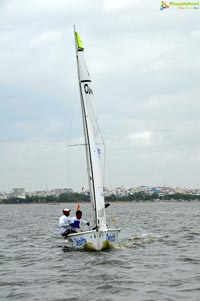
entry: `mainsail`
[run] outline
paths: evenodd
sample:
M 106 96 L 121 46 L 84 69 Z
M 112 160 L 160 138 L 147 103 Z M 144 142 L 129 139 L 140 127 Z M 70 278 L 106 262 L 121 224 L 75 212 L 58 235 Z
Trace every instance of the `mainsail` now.
M 105 207 L 103 187 L 103 181 L 101 173 L 101 152 L 99 146 L 99 132 L 97 123 L 96 118 L 94 112 L 94 96 L 93 91 L 91 87 L 91 81 L 87 66 L 85 61 L 84 52 L 84 47 L 79 34 L 75 30 L 75 39 L 76 51 L 77 65 L 79 85 L 80 91 L 81 107 L 83 123 L 86 152 L 87 167 L 90 195 L 90 196 L 94 211 L 94 223 L 97 228 L 101 230 L 107 229 L 106 224 Z

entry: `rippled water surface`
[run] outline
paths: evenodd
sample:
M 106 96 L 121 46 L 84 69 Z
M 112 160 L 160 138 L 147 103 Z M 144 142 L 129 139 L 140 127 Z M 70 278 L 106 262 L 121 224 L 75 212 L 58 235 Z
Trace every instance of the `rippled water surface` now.
M 108 222 L 112 223 L 110 218 L 115 217 L 121 229 L 119 244 L 112 250 L 101 252 L 94 252 L 63 250 L 63 241 L 60 237 L 57 225 L 63 204 L 7 205 L 0 205 L 1 218 L 0 223 L 0 300 L 23 300 L 30 301 L 35 300 L 64 301 L 68 300 L 75 301 L 125 300 L 146 301 L 183 300 L 200 301 L 200 203 L 114 203 L 106 209 Z M 91 219 L 90 204 L 82 204 L 81 208 L 86 219 Z M 67 204 L 72 210 L 76 209 L 76 204 Z

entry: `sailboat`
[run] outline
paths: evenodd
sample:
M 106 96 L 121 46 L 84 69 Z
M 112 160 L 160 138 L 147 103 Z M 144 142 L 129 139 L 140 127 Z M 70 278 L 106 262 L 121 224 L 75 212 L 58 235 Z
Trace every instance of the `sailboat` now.
M 77 249 L 86 249 L 98 251 L 103 250 L 108 248 L 117 242 L 118 236 L 120 229 L 118 228 L 109 228 L 106 223 L 105 201 L 103 187 L 103 179 L 101 173 L 101 154 L 98 141 L 98 127 L 93 104 L 94 100 L 94 96 L 91 84 L 91 80 L 84 56 L 84 46 L 79 34 L 74 27 L 75 43 L 77 67 L 78 78 L 80 93 L 80 97 L 82 117 L 85 144 L 87 168 L 88 179 L 91 203 L 93 211 L 94 224 L 91 230 L 70 234 L 67 236 L 68 241 Z

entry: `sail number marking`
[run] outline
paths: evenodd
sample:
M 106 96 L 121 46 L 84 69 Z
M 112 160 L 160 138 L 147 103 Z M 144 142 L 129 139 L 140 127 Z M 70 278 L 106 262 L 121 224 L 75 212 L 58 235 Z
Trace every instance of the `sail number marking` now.
M 113 242 L 115 242 L 115 234 L 108 234 L 107 232 L 106 236 L 106 240 Z
M 93 94 L 93 92 L 91 88 L 90 88 L 88 84 L 84 84 L 84 90 L 86 94 Z
M 78 239 L 76 239 L 76 246 L 79 247 L 83 245 L 87 242 L 86 238 L 82 237 Z

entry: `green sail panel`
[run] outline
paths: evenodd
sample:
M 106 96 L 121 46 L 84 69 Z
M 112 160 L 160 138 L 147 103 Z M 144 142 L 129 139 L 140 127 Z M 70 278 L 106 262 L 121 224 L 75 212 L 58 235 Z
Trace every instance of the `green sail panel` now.
M 78 49 L 84 50 L 84 46 L 79 34 L 77 33 L 79 32 L 74 33 L 76 34 L 76 38 Z

